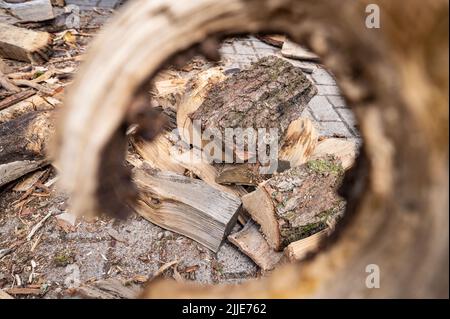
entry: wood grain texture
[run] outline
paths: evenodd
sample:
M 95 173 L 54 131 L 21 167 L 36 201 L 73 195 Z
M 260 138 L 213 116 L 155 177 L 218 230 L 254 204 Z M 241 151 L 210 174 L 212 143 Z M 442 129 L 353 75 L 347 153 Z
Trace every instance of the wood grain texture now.
M 133 177 L 138 186 L 140 193 L 140 203 L 135 210 L 145 218 L 162 227 L 184 235 L 202 244 L 213 251 L 217 252 L 225 236 L 229 233 L 236 222 L 241 206 L 239 197 L 216 189 L 209 186 L 204 182 L 200 180 L 169 172 L 161 172 L 142 165 L 133 170 Z

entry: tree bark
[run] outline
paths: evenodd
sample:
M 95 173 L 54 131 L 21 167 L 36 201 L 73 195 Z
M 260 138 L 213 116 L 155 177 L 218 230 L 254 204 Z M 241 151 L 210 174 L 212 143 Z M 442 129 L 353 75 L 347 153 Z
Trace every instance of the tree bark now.
M 276 250 L 280 251 L 293 242 L 307 237 L 327 227 L 327 221 L 336 218 L 344 212 L 345 202 L 335 194 L 342 179 L 344 171 L 339 161 L 328 157 L 307 162 L 306 164 L 293 168 L 271 178 L 260 185 L 257 190 L 242 197 L 244 208 L 249 212 L 253 219 L 261 225 L 261 229 L 271 247 Z
M 51 136 L 54 132 L 54 128 L 51 111 L 37 111 L 29 113 L 9 122 L 0 125 L 0 151 L 0 187 L 12 181 L 49 163 L 50 161 L 47 152 Z
M 220 138 L 214 140 L 220 149 L 228 147 L 229 152 L 234 152 L 236 156 L 244 160 L 250 157 L 255 157 L 255 154 L 238 154 L 233 149 L 236 142 L 226 135 L 226 130 L 231 128 L 254 129 L 255 133 L 260 129 L 268 129 L 275 128 L 280 146 L 284 144 L 286 131 L 291 123 L 299 118 L 310 99 L 317 93 L 317 89 L 307 78 L 302 71 L 283 59 L 274 56 L 270 56 L 261 59 L 245 70 L 234 74 L 225 80 L 213 86 L 203 102 L 190 116 L 192 121 L 200 121 L 200 125 L 193 128 L 200 129 L 199 134 L 207 130 L 218 130 Z M 231 142 L 230 146 L 226 142 Z

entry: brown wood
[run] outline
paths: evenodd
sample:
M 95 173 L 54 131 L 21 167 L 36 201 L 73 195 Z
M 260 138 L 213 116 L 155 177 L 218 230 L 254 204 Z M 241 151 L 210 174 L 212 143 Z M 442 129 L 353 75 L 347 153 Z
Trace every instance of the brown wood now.
M 145 218 L 162 227 L 184 235 L 200 243 L 213 251 L 217 252 L 225 236 L 227 236 L 236 222 L 237 217 L 241 207 L 241 202 L 238 197 L 229 193 L 220 191 L 211 187 L 201 180 L 189 178 L 175 173 L 157 171 L 144 164 L 133 170 L 133 176 L 140 192 L 140 198 L 136 211 Z
M 315 54 L 307 49 L 289 40 L 287 40 L 283 43 L 281 52 L 282 56 L 293 59 L 307 61 L 319 61 L 319 57 Z
M 10 105 L 2 109 L 0 106 L 0 125 L 23 115 L 30 112 L 37 111 L 43 111 L 55 109 L 56 107 L 61 106 L 62 102 L 56 98 L 61 96 L 58 94 L 54 95 L 51 100 L 40 96 L 36 94 L 33 90 L 25 90 L 20 93 L 13 96 L 8 102 L 3 105 Z M 50 100 L 53 103 L 49 103 Z M 6 102 L 7 99 L 4 100 Z M 2 105 L 2 101 L 0 105 Z
M 280 48 L 282 48 L 283 44 L 286 40 L 286 36 L 284 35 L 258 35 L 257 38 L 266 43 L 273 46 Z
M 311 153 L 310 159 L 318 159 L 328 155 L 332 155 L 338 159 L 341 163 L 344 169 L 346 170 L 352 167 L 358 152 L 358 147 L 354 140 L 350 140 L 338 138 L 326 138 L 318 143 L 312 154 Z
M 291 243 L 285 248 L 284 252 L 288 259 L 292 262 L 301 260 L 314 253 L 319 249 L 321 243 L 329 234 L 329 229 L 324 229 L 310 236 L 300 240 Z
M 50 49 L 52 38 L 50 34 L 46 32 L 37 31 L 16 27 L 8 24 L 0 23 L 0 56 L 5 58 L 38 64 L 47 61 L 49 57 Z
M 218 145 L 219 149 L 226 148 L 226 140 L 225 129 L 229 128 L 254 129 L 254 130 L 276 128 L 280 146 L 285 142 L 285 134 L 291 122 L 299 118 L 301 113 L 311 98 L 317 93 L 317 89 L 307 78 L 302 71 L 283 59 L 273 56 L 268 56 L 254 63 L 248 68 L 232 75 L 228 78 L 212 87 L 202 103 L 190 116 L 192 121 L 200 121 L 201 126 L 196 127 L 201 130 L 200 134 L 208 129 L 215 129 L 222 134 L 220 138 L 214 140 Z M 239 154 L 230 147 L 229 152 L 234 153 L 237 157 L 243 160 L 253 157 L 257 154 Z M 221 153 L 217 158 L 221 159 Z
M 428 3 L 417 0 L 409 0 L 407 7 L 402 0 L 376 1 L 381 10 L 382 26 L 379 30 L 364 28 L 364 10 L 369 1 L 290 0 L 281 2 L 240 0 L 224 1 L 203 0 L 181 6 L 179 2 L 136 0 L 129 3 L 92 43 L 83 68 L 78 74 L 71 88 L 58 134 L 58 157 L 61 164 L 61 180 L 71 195 L 72 209 L 78 212 L 95 211 L 107 204 L 120 205 L 123 193 L 131 187 L 126 178 L 109 187 L 105 175 L 123 176 L 124 132 L 120 130 L 137 89 L 142 87 L 152 75 L 174 55 L 215 36 L 249 32 L 287 33 L 292 40 L 311 49 L 334 75 L 349 106 L 354 110 L 364 144 L 353 168 L 349 170 L 342 190 L 348 202 L 346 216 L 316 256 L 299 265 L 288 265 L 276 270 L 269 277 L 235 286 L 205 286 L 161 280 L 152 282 L 142 296 L 147 298 L 182 297 L 192 298 L 219 297 L 249 298 L 352 297 L 367 298 L 448 297 L 448 220 L 448 1 L 438 0 Z M 365 267 L 373 262 L 380 266 L 382 282 L 380 289 L 367 289 Z M 105 201 L 100 191 L 105 184 L 113 192 Z M 106 159 L 121 159 L 110 164 L 104 171 Z M 177 55 L 178 61 L 188 61 L 189 55 Z M 133 37 L 124 36 L 123 29 L 129 30 Z
M 329 157 L 310 161 L 303 165 L 293 168 L 271 178 L 260 185 L 257 190 L 242 197 L 243 206 L 249 212 L 253 219 L 261 225 L 261 229 L 271 248 L 280 251 L 292 242 L 305 238 L 325 228 L 328 220 L 342 214 L 346 203 L 336 195 L 337 189 L 340 185 L 344 171 L 339 161 Z
M 12 181 L 51 162 L 47 155 L 50 139 L 54 132 L 53 117 L 53 111 L 35 111 L 24 115 L 13 120 L 0 125 L 0 150 L 0 186 Z
M 8 79 L 2 71 L 0 71 L 0 88 L 2 88 L 2 87 L 8 91 L 10 91 L 14 93 L 17 93 L 21 91 L 19 87 L 18 87 Z
M 273 270 L 280 261 L 283 256 L 282 253 L 274 251 L 268 244 L 259 230 L 259 226 L 254 221 L 249 220 L 243 229 L 228 236 L 228 240 L 235 245 L 245 254 L 249 257 L 260 267 L 265 271 Z

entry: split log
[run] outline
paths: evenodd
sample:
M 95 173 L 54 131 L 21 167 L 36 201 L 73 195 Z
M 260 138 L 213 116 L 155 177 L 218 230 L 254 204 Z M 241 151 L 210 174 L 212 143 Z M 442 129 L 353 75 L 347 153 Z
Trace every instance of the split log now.
M 217 252 L 223 240 L 227 236 L 234 226 L 242 204 L 238 197 L 211 187 L 201 180 L 194 179 L 170 172 L 160 172 L 143 165 L 139 168 L 133 169 L 133 177 L 140 191 L 139 202 L 135 210 L 145 218 L 159 226 L 189 237 L 215 252 Z
M 219 174 L 218 170 L 215 166 L 208 163 L 204 161 L 196 155 L 195 151 L 192 149 L 188 151 L 184 150 L 180 153 L 173 153 L 172 156 L 174 160 L 186 169 L 190 171 L 204 181 L 210 186 L 219 190 L 233 194 L 239 197 L 248 193 L 243 187 L 239 186 L 224 186 L 217 182 Z
M 253 219 L 261 225 L 261 229 L 271 247 L 276 250 L 281 250 L 288 245 L 293 242 L 309 236 L 327 227 L 327 220 L 343 212 L 346 203 L 337 194 L 337 189 L 341 182 L 344 171 L 339 161 L 331 157 L 310 161 L 303 165 L 293 168 L 273 177 L 260 185 L 257 190 L 242 197 L 244 208 L 249 212 Z
M 242 230 L 239 231 L 228 236 L 228 240 L 235 245 L 245 254 L 249 257 L 260 267 L 265 271 L 273 270 L 280 261 L 283 255 L 282 253 L 274 251 L 268 244 L 260 232 L 259 227 L 253 220 L 249 220 Z
M 153 82 L 153 87 L 152 94 L 155 101 L 161 106 L 165 109 L 170 108 L 176 111 L 184 92 L 186 84 L 186 79 L 181 78 L 177 73 L 172 71 L 168 70 L 159 73 L 156 78 Z
M 319 57 L 315 54 L 307 49 L 289 40 L 285 40 L 283 44 L 281 52 L 282 56 L 293 59 L 307 61 L 319 61 Z
M 24 115 L 16 119 L 0 125 L 0 186 L 12 181 L 49 163 L 50 161 L 47 154 L 50 139 L 54 131 L 54 127 L 52 119 L 53 111 L 36 111 Z
M 173 146 L 173 144 L 168 137 L 166 132 L 164 132 L 151 141 L 146 141 L 138 137 L 132 137 L 131 142 L 137 153 L 153 167 L 153 168 L 165 171 L 169 171 L 181 174 L 185 173 L 185 168 L 181 165 L 175 161 L 171 155 L 171 149 Z
M 0 3 L 2 7 L 8 9 L 13 15 L 15 17 L 19 18 L 23 22 L 36 22 L 48 20 L 53 19 L 55 16 L 53 10 L 52 4 L 50 0 L 22 0 L 6 1 L 2 0 Z
M 329 155 L 336 157 L 341 163 L 345 171 L 354 165 L 353 164 L 357 155 L 358 149 L 356 142 L 354 140 L 350 140 L 338 138 L 326 138 L 318 143 L 314 151 L 311 155 L 310 160 L 319 159 Z
M 225 164 L 216 178 L 215 181 L 220 184 L 230 184 L 252 186 L 256 186 L 261 183 L 265 180 L 271 176 L 266 174 L 262 175 L 259 170 L 260 166 L 257 164 L 233 164 L 229 165 Z
M 186 84 L 186 91 L 177 108 L 177 127 L 182 140 L 189 144 L 193 144 L 193 127 L 191 117 L 192 114 L 198 109 L 205 99 L 207 95 L 214 85 L 223 81 L 227 78 L 219 68 L 211 68 L 199 73 L 195 78 L 194 78 Z
M 329 235 L 329 229 L 324 229 L 308 237 L 291 243 L 285 248 L 284 252 L 288 259 L 288 260 L 292 262 L 301 260 L 305 258 L 309 255 L 315 253 L 319 248 L 321 242 Z
M 35 31 L 6 24 L 0 22 L 0 56 L 5 58 L 37 64 L 42 63 L 48 60 L 51 51 L 50 47 L 52 39 L 51 35 L 47 32 Z
M 279 145 L 283 145 L 286 139 L 286 132 L 290 124 L 299 117 L 309 101 L 318 91 L 300 69 L 295 67 L 287 61 L 274 56 L 268 56 L 254 63 L 247 69 L 232 75 L 225 80 L 213 86 L 200 106 L 190 115 L 191 121 L 200 121 L 200 126 L 194 128 L 199 135 L 206 130 L 217 130 L 221 135 L 211 141 L 202 141 L 202 143 L 215 143 L 219 150 L 223 149 L 230 154 L 235 154 L 241 161 L 256 157 L 255 150 L 238 150 L 234 147 L 236 143 L 233 136 L 227 136 L 224 130 L 232 128 L 251 129 L 255 130 L 255 138 L 258 129 L 266 129 L 275 128 Z M 218 154 L 220 159 L 222 154 Z

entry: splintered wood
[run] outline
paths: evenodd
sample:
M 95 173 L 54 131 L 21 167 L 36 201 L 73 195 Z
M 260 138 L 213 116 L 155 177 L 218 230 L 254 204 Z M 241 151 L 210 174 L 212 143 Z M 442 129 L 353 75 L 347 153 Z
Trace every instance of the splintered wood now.
M 162 227 L 184 235 L 199 242 L 215 252 L 217 252 L 224 238 L 231 230 L 235 223 L 241 207 L 241 200 L 236 196 L 211 187 L 201 180 L 194 179 L 170 172 L 163 172 L 152 169 L 143 164 L 138 168 L 133 168 L 134 179 L 140 191 L 141 196 L 136 211 L 145 218 Z
M 344 201 L 336 194 L 337 188 L 340 184 L 344 171 L 339 161 L 331 157 L 327 157 L 310 161 L 303 165 L 291 169 L 273 177 L 259 186 L 256 191 L 243 196 L 242 200 L 244 207 L 249 212 L 253 219 L 261 225 L 261 229 L 272 248 L 276 250 L 281 250 L 292 242 L 309 236 L 327 227 L 327 220 L 342 214 L 345 206 Z

